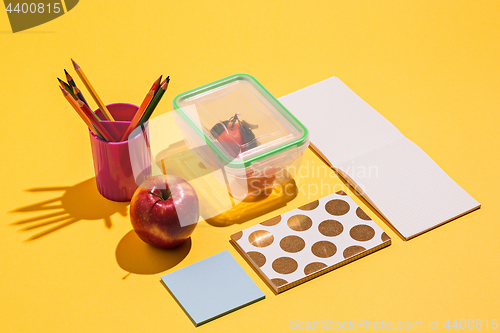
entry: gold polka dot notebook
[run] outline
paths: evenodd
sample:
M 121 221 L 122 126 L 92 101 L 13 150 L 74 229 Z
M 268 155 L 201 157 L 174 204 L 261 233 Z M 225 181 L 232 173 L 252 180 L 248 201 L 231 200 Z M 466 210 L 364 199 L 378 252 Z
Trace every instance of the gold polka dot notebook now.
M 231 242 L 277 294 L 355 260 L 391 244 L 391 239 L 345 192 L 339 191 L 232 235 Z

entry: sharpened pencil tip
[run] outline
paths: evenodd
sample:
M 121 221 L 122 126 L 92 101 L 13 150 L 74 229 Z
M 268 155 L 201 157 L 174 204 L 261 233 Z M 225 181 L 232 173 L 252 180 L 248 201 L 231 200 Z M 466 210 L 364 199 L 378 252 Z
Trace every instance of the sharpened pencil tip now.
M 57 78 L 60 84 L 61 82 L 62 84 L 62 80 L 58 78 Z
M 169 83 L 170 79 L 170 75 L 169 77 L 168 75 L 166 81 L 167 79 L 167 83 Z
M 63 94 L 64 96 L 65 94 L 65 96 L 69 94 L 67 91 L 60 86 L 59 87 L 61 90 Z
M 64 71 L 67 76 L 69 74 L 65 68 Z
M 80 67 L 71 57 L 71 60 L 75 69 L 76 70 L 80 68 Z

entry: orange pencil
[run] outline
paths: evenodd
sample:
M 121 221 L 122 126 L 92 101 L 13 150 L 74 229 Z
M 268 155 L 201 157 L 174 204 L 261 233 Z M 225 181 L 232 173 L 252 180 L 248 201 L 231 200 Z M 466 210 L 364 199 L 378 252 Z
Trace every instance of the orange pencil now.
M 92 86 L 80 66 L 72 59 L 71 60 L 72 62 L 75 70 L 84 84 L 94 100 L 102 112 L 106 119 L 107 120 L 115 121 L 114 120 L 114 119 Z
M 169 75 L 162 83 L 160 87 L 155 94 L 154 98 L 148 106 L 141 119 L 138 124 L 141 125 L 149 120 L 157 105 L 161 99 L 163 95 L 168 88 L 169 82 L 170 80 Z
M 120 141 L 124 141 L 137 126 L 141 118 L 154 96 L 156 92 L 160 86 L 160 81 L 162 77 L 161 75 L 153 84 L 140 106 L 133 118 L 130 124 L 124 133 Z
M 64 96 L 72 106 L 85 123 L 92 132 L 95 135 L 101 138 L 103 137 L 95 130 L 95 128 L 90 120 L 83 112 L 80 108 L 78 104 L 71 96 L 67 91 L 60 86 L 59 88 L 60 88 Z
M 158 90 L 162 83 L 161 78 L 162 80 L 162 75 L 160 75 L 160 76 L 154 83 L 151 89 L 154 89 L 153 98 L 154 96 Z M 163 83 L 165 81 L 164 79 Z
M 60 86 L 59 86 L 64 96 L 75 110 L 85 123 L 91 130 L 94 134 L 96 134 L 92 127 L 92 126 L 89 120 L 86 116 L 84 116 L 77 103 L 76 102 L 67 91 Z
M 70 103 L 81 117 L 87 123 L 86 119 L 91 123 L 89 127 L 92 131 L 93 126 L 99 132 L 106 141 L 114 142 L 115 140 L 113 138 L 97 119 L 93 113 L 81 100 L 76 100 L 67 97 L 71 95 L 66 91 L 60 87 L 63 93 Z
M 106 141 L 111 142 L 116 142 L 116 141 L 112 135 L 107 131 L 97 118 L 97 117 L 83 101 L 79 100 L 77 100 L 77 104 L 78 104 L 85 115 L 91 119 L 91 121 L 99 132 L 103 135 Z

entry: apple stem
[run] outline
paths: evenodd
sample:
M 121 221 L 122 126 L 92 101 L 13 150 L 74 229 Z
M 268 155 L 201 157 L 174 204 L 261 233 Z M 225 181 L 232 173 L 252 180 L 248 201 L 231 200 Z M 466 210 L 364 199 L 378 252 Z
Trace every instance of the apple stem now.
M 227 128 L 231 127 L 231 130 L 234 129 L 234 126 L 237 121 L 238 123 L 243 130 L 248 134 L 251 132 L 251 127 L 249 127 L 245 126 L 245 122 L 244 121 L 242 122 L 239 118 L 240 115 L 241 117 L 241 113 L 237 112 L 234 116 L 229 119 L 229 122 Z
M 159 198 L 159 199 L 164 201 L 165 200 L 162 196 L 155 193 L 151 191 L 148 192 L 148 193 L 155 196 Z

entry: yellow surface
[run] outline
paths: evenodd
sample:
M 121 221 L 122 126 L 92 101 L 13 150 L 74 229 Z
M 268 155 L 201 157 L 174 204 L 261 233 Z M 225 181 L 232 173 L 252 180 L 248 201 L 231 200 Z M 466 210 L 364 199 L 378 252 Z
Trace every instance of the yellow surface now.
M 447 319 L 478 319 L 485 320 L 500 319 L 498 200 L 500 69 L 500 1 L 131 1 L 81 1 L 73 10 L 59 18 L 25 32 L 11 34 L 6 13 L 0 13 L 0 95 L 3 131 L 0 137 L 2 149 L 0 207 L 3 221 L 0 225 L 0 332 L 207 332 L 238 331 L 265 332 L 291 330 L 290 321 L 311 322 L 326 319 L 335 322 L 363 319 L 373 322 L 422 322 L 424 327 L 438 319 L 441 328 Z M 298 177 L 297 183 L 302 192 L 283 209 L 241 224 L 217 227 L 202 222 L 193 235 L 191 243 L 172 253 L 147 248 L 131 232 L 127 204 L 110 202 L 100 197 L 96 190 L 88 135 L 85 126 L 61 95 L 55 77 L 64 78 L 63 69 L 72 70 L 70 56 L 83 67 L 105 103 L 124 102 L 139 104 L 150 86 L 160 73 L 171 76 L 171 83 L 157 114 L 170 110 L 170 102 L 175 94 L 233 73 L 246 72 L 255 76 L 277 97 L 334 75 L 340 78 L 412 140 L 426 151 L 448 174 L 482 204 L 482 209 L 404 243 L 379 218 L 374 220 L 393 238 L 392 246 L 277 296 L 269 289 L 229 243 L 229 235 L 308 201 L 307 189 L 314 185 L 342 186 L 337 177 Z M 227 249 L 266 294 L 265 300 L 196 328 L 160 283 L 160 276 Z M 322 162 L 309 150 L 302 163 L 312 169 Z

